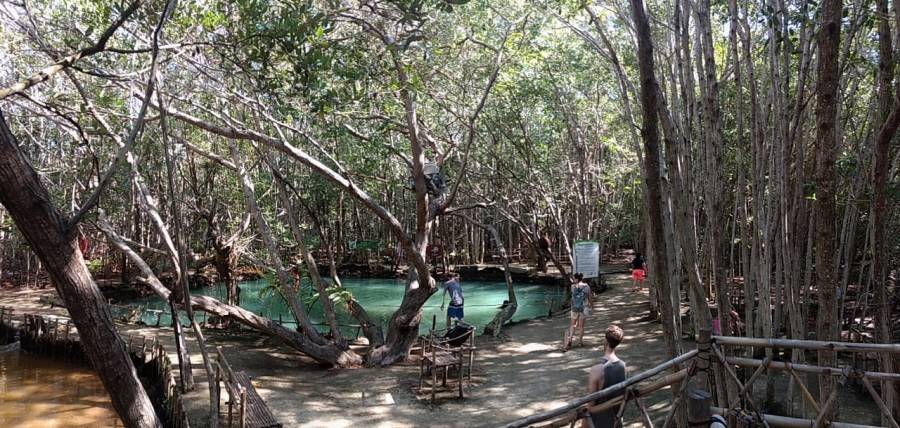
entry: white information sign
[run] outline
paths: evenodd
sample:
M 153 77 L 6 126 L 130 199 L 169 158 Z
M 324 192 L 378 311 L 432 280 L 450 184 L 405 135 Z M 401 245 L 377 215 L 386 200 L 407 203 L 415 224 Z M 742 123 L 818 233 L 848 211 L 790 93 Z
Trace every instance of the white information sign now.
M 599 273 L 600 247 L 598 242 L 594 241 L 576 241 L 574 246 L 575 268 L 574 273 L 582 273 L 585 278 L 594 278 L 599 277 Z

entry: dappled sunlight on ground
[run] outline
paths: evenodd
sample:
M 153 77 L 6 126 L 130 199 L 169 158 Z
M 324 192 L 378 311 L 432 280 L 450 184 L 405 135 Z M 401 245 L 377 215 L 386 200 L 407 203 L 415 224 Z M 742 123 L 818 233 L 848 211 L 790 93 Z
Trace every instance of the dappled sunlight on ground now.
M 473 381 L 465 386 L 465 399 L 459 399 L 451 381 L 448 391 L 439 390 L 437 403 L 432 407 L 427 388 L 421 395 L 416 393 L 419 367 L 416 357 L 410 363 L 383 369 L 321 370 L 296 361 L 296 357 L 289 352 L 279 358 L 267 356 L 264 349 L 226 350 L 226 354 L 253 376 L 255 385 L 281 422 L 288 426 L 357 426 L 361 424 L 374 427 L 439 426 L 478 427 L 494 426 L 563 405 L 567 401 L 586 393 L 588 369 L 601 357 L 604 344 L 603 331 L 611 322 L 618 322 L 626 331 L 627 339 L 620 347 L 620 355 L 628 364 L 630 373 L 648 369 L 666 359 L 662 341 L 655 339 L 661 332 L 658 324 L 645 320 L 649 307 L 646 294 L 632 294 L 627 291 L 628 280 L 624 275 L 610 280 L 612 287 L 596 299 L 593 315 L 587 324 L 583 344 L 563 353 L 561 346 L 563 332 L 568 322 L 567 316 L 521 322 L 505 330 L 500 338 L 479 337 Z M 665 391 L 644 399 L 655 418 L 664 418 L 671 392 Z M 636 410 L 630 408 L 626 413 L 626 424 L 639 426 Z
M 572 349 L 566 352 L 561 349 L 563 333 L 569 323 L 568 314 L 521 322 L 504 329 L 500 338 L 479 337 L 472 383 L 464 385 L 465 399 L 458 398 L 454 383 L 445 391 L 439 390 L 436 405 L 430 404 L 430 391 L 417 392 L 419 369 L 418 359 L 386 368 L 364 368 L 341 370 L 324 370 L 306 358 L 271 339 L 257 335 L 212 331 L 206 332 L 211 354 L 219 345 L 234 368 L 246 372 L 279 421 L 287 427 L 349 426 L 384 427 L 421 427 L 425 426 L 480 427 L 496 426 L 522 417 L 552 409 L 586 393 L 588 369 L 603 355 L 603 332 L 610 323 L 619 323 L 627 334 L 619 350 L 620 357 L 627 362 L 630 375 L 650 368 L 666 360 L 659 324 L 645 319 L 649 309 L 646 293 L 629 293 L 630 280 L 624 275 L 609 276 L 610 289 L 595 298 L 593 314 L 586 324 L 583 347 L 576 341 Z M 189 345 L 196 383 L 195 389 L 185 395 L 192 419 L 198 427 L 206 424 L 208 390 L 200 354 L 191 338 Z M 139 326 L 119 326 L 121 331 L 134 334 L 160 335 L 174 363 L 176 359 L 171 329 Z M 671 392 L 663 391 L 644 399 L 654 418 L 664 418 Z M 631 405 L 625 414 L 626 426 L 640 426 L 636 410 Z M 34 295 L 22 294 L 22 304 L 35 300 Z M 43 311 L 46 305 L 32 304 L 34 310 Z

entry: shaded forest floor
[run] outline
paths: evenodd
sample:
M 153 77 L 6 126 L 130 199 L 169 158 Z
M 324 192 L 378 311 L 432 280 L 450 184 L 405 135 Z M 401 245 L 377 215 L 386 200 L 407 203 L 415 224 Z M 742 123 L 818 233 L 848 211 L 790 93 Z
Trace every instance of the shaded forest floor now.
M 649 306 L 647 293 L 629 293 L 630 281 L 626 275 L 610 275 L 610 288 L 595 299 L 594 311 L 585 331 L 585 345 L 563 353 L 560 348 L 568 316 L 560 316 L 523 322 L 504 329 L 500 338 L 479 337 L 473 383 L 466 386 L 464 399 L 457 398 L 453 391 L 445 392 L 432 407 L 428 394 L 417 395 L 418 360 L 387 368 L 365 368 L 342 370 L 323 370 L 296 353 L 270 339 L 253 334 L 208 330 L 208 345 L 221 346 L 234 369 L 246 371 L 278 420 L 288 427 L 342 427 L 346 426 L 397 427 L 443 426 L 480 427 L 496 426 L 535 413 L 551 409 L 586 393 L 588 369 L 602 356 L 604 330 L 611 323 L 617 323 L 626 331 L 626 339 L 620 346 L 618 354 L 627 364 L 631 375 L 648 369 L 666 360 L 660 324 L 646 319 Z M 0 293 L 0 305 L 11 306 L 18 311 L 65 314 L 62 308 L 50 309 L 47 300 L 54 290 L 19 289 Z M 193 425 L 205 427 L 208 410 L 207 386 L 199 352 L 192 350 L 197 388 L 186 395 Z M 841 396 L 843 420 L 877 425 L 877 417 L 869 400 L 848 387 Z M 120 324 L 120 332 L 161 337 L 175 362 L 174 346 L 169 329 Z M 667 388 L 646 397 L 644 401 L 654 420 L 661 421 L 668 411 L 671 391 Z M 631 404 L 625 414 L 626 426 L 641 426 L 635 407 Z M 786 382 L 779 377 L 776 391 L 787 391 Z M 763 394 L 765 381 L 757 383 L 758 396 Z M 693 342 L 683 342 L 684 350 L 694 349 Z

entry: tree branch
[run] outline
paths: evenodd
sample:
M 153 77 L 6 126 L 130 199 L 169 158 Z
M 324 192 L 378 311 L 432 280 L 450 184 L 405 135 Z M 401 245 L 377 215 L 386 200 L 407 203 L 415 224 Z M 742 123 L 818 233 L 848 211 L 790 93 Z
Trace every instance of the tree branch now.
M 136 11 L 142 0 L 134 0 L 129 6 L 111 26 L 106 29 L 95 44 L 65 57 L 53 65 L 49 66 L 21 81 L 7 88 L 0 90 L 0 101 L 12 95 L 18 94 L 33 86 L 45 81 L 59 72 L 71 67 L 78 60 L 95 54 L 104 51 L 107 43 L 116 30 Z

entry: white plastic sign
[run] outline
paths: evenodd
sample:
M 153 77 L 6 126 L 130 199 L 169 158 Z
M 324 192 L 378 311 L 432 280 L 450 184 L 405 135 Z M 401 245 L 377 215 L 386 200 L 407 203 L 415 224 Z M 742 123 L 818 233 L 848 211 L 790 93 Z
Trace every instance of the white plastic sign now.
M 594 241 L 576 241 L 574 246 L 575 266 L 574 273 L 582 273 L 585 278 L 594 278 L 599 277 L 599 271 L 600 247 L 598 242 Z

